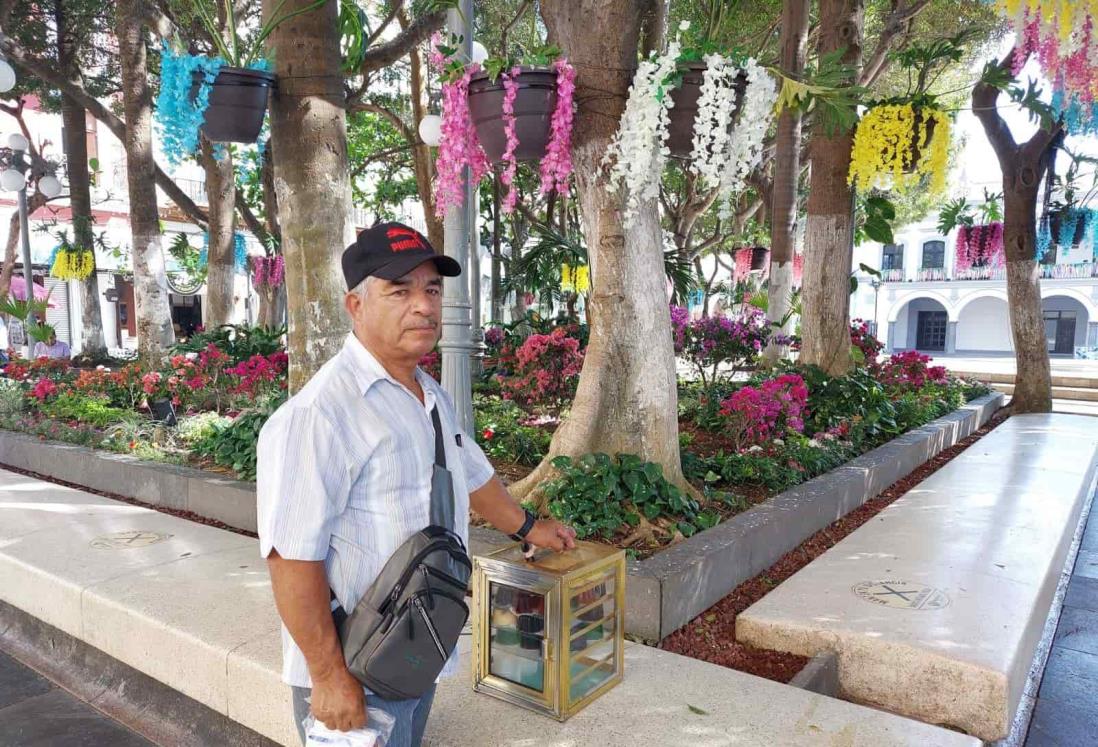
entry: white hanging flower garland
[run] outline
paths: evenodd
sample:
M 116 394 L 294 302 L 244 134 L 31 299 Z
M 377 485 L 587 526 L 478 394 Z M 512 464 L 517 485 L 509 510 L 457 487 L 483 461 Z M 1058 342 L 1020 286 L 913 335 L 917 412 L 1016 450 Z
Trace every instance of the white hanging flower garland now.
M 769 73 L 753 59 L 747 59 L 741 67 L 728 57 L 715 54 L 707 56 L 694 125 L 692 158 L 688 167 L 707 187 L 717 189 L 722 219 L 729 216 L 734 198 L 744 187 L 746 178 L 760 158 L 762 147 L 778 98 L 778 88 Z M 655 55 L 638 66 L 619 128 L 603 161 L 610 168 L 609 181 L 612 187 L 625 189 L 624 221 L 630 224 L 642 202 L 658 196 L 660 180 L 669 152 L 667 145 L 672 102 L 668 83 L 676 72 L 680 46 L 676 39 L 663 55 Z M 730 126 L 737 100 L 736 81 L 742 74 L 747 80 L 735 126 Z

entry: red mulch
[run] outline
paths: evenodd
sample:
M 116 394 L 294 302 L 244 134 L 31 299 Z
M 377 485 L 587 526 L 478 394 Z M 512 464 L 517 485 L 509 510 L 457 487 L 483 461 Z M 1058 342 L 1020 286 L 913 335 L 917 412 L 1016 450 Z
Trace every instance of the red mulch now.
M 71 488 L 84 492 L 101 496 L 133 505 L 151 509 L 191 521 L 251 537 L 256 539 L 258 534 L 231 526 L 217 520 L 206 517 L 193 512 L 147 503 L 124 496 L 91 488 L 11 466 L 0 464 L 0 468 L 12 472 L 47 482 Z
M 726 435 L 700 428 L 690 420 L 683 419 L 679 420 L 679 434 L 688 434 L 691 438 L 689 446 L 689 450 L 700 457 L 714 456 L 720 452 L 728 452 L 730 448 L 729 441 Z
M 781 652 L 752 648 L 735 641 L 735 617 L 759 600 L 774 588 L 870 519 L 898 498 L 920 483 L 1006 419 L 1008 415 L 1005 409 L 999 411 L 985 426 L 953 447 L 944 451 L 874 498 L 814 535 L 784 556 L 764 572 L 741 584 L 727 596 L 682 628 L 660 642 L 660 648 L 787 684 L 807 663 L 807 658 Z

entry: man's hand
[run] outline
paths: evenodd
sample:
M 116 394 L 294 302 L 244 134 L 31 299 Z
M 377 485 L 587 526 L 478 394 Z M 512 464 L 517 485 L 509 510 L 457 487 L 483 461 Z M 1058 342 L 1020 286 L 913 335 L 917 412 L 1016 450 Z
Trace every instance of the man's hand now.
M 575 541 L 576 533 L 574 529 L 554 520 L 538 520 L 531 529 L 526 538 L 527 542 L 537 547 L 547 548 L 559 552 L 575 548 Z
M 349 731 L 364 727 L 367 722 L 364 688 L 343 666 L 335 669 L 330 675 L 322 678 L 313 677 L 313 687 L 311 695 L 311 710 L 315 718 L 323 723 L 330 729 L 341 731 Z

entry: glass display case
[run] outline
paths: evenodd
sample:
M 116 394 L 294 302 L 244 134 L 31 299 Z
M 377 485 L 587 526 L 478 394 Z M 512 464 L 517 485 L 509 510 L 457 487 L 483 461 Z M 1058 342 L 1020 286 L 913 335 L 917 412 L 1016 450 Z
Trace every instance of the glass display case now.
M 579 541 L 575 550 L 562 553 L 540 551 L 528 561 L 517 544 L 473 559 L 473 665 L 474 689 L 535 710 L 563 721 L 618 683 L 622 679 L 623 608 L 625 569 L 625 553 L 612 547 Z

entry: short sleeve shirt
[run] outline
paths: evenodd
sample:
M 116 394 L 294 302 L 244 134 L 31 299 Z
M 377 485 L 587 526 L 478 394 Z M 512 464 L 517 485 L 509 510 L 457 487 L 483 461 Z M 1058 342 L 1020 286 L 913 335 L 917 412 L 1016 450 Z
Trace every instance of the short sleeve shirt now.
M 435 380 L 417 368 L 415 375 L 424 393 L 424 402 L 390 376 L 356 337 L 350 335 L 341 351 L 319 370 L 303 389 L 279 408 L 262 428 L 257 447 L 258 534 L 263 558 L 274 549 L 285 559 L 325 562 L 329 583 L 343 609 L 351 610 L 398 547 L 415 533 L 429 525 L 430 485 L 436 447 L 431 412 L 437 406 L 443 433 L 447 466 L 453 475 L 456 531 L 468 546 L 469 493 L 485 485 L 495 472 L 476 442 L 459 428 L 452 401 Z M 304 656 L 283 625 L 283 681 L 293 686 L 312 687 Z M 452 673 L 456 661 L 453 656 L 442 674 Z

